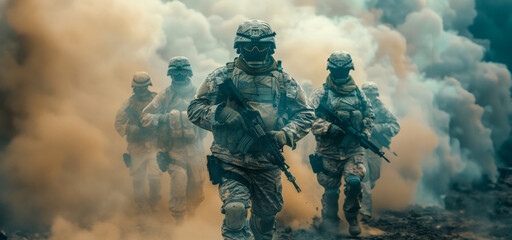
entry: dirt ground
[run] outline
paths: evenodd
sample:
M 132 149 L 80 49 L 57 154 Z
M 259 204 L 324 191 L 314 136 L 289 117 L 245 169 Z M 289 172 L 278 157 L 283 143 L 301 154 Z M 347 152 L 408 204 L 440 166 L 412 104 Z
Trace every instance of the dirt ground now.
M 348 226 L 343 222 L 340 228 L 341 235 L 324 234 L 316 229 L 321 219 L 313 219 L 313 225 L 307 229 L 301 229 L 293 230 L 286 226 L 278 226 L 278 230 L 274 240 L 315 240 L 354 239 L 452 239 L 512 239 L 512 169 L 501 169 L 501 176 L 496 184 L 491 184 L 467 186 L 453 186 L 451 191 L 445 197 L 445 208 L 435 207 L 426 207 L 414 205 L 400 211 L 392 211 L 388 210 L 379 212 L 368 224 L 364 224 L 361 236 L 354 238 L 348 235 Z M 40 240 L 50 238 L 49 233 L 6 232 L 0 231 L 0 240 Z
M 512 239 L 512 169 L 500 169 L 502 174 L 497 183 L 464 187 L 460 186 L 453 186 L 451 191 L 445 197 L 445 209 L 438 207 L 411 206 L 401 211 L 392 211 L 388 210 L 379 212 L 376 217 L 367 224 L 363 224 L 363 233 L 358 238 L 353 238 L 346 234 L 335 235 L 318 232 L 314 224 L 308 229 L 299 229 L 293 231 L 285 226 L 280 226 L 276 239 L 281 240 L 289 239 L 298 240 L 312 240 L 355 239 L 462 239 Z M 345 223 L 340 226 L 341 233 L 348 233 L 348 227 Z M 318 223 L 319 218 L 312 221 Z

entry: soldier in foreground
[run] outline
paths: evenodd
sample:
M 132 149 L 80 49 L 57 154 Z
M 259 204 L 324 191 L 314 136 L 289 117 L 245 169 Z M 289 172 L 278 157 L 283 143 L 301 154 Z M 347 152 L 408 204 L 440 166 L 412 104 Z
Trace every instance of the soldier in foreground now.
M 315 135 L 317 143 L 315 154 L 310 156 L 311 164 L 319 182 L 325 189 L 322 199 L 322 217 L 321 230 L 336 233 L 340 219 L 338 215 L 338 202 L 342 176 L 346 182 L 344 192 L 346 197 L 343 207 L 344 214 L 349 226 L 350 235 L 357 235 L 362 232 L 357 219 L 359 213 L 361 196 L 361 182 L 365 176 L 364 157 L 365 150 L 360 146 L 360 140 L 354 135 L 349 134 L 336 124 L 334 120 L 340 120 L 347 123 L 362 137 L 368 138 L 370 136 L 374 114 L 370 104 L 364 93 L 360 91 L 349 73 L 354 67 L 350 54 L 343 51 L 336 51 L 328 59 L 327 68 L 330 72 L 323 87 L 314 90 L 310 99 L 311 106 L 317 109 L 317 118 L 313 124 L 311 132 Z M 324 111 L 318 109 L 325 109 L 333 114 L 329 115 Z
M 211 147 L 212 156 L 208 156 L 208 170 L 213 184 L 219 183 L 219 194 L 223 204 L 221 210 L 225 217 L 222 227 L 222 236 L 226 239 L 272 239 L 275 229 L 275 216 L 282 209 L 283 201 L 280 168 L 284 166 L 277 164 L 280 151 L 284 145 L 294 148 L 297 141 L 307 134 L 314 118 L 314 112 L 307 106 L 305 93 L 295 80 L 281 69 L 280 62 L 276 62 L 272 56 L 275 49 L 274 33 L 268 23 L 260 20 L 249 20 L 242 23 L 237 30 L 234 47 L 240 55 L 235 61 L 213 71 L 199 88 L 195 98 L 188 107 L 188 117 L 195 124 L 202 128 L 213 132 L 214 141 Z M 251 217 L 248 224 L 247 219 L 247 208 L 251 208 Z M 294 183 L 293 177 L 285 170 L 289 180 Z M 253 118 L 247 115 L 260 117 Z
M 388 148 L 391 142 L 391 138 L 398 134 L 400 127 L 396 118 L 384 105 L 379 98 L 379 92 L 377 84 L 370 82 L 366 82 L 362 84 L 361 88 L 370 101 L 375 115 L 374 126 L 371 137 L 372 141 L 376 144 L 379 149 Z M 370 221 L 372 214 L 372 197 L 371 190 L 374 188 L 376 180 L 380 179 L 380 172 L 382 161 L 381 157 L 371 151 L 366 150 L 365 159 L 366 176 L 363 182 L 363 195 L 361 213 L 363 222 Z
M 161 175 L 156 162 L 156 154 L 154 146 L 155 142 L 154 133 L 151 129 L 143 126 L 140 121 L 140 116 L 142 111 L 152 100 L 157 93 L 147 90 L 152 84 L 149 74 L 145 72 L 136 72 L 132 80 L 133 95 L 126 101 L 123 104 L 116 114 L 115 125 L 116 130 L 121 136 L 125 136 L 128 143 L 127 152 L 123 155 L 126 166 L 129 167 L 133 183 L 134 199 L 139 212 L 144 212 L 148 210 L 148 203 L 152 210 L 161 197 L 160 192 L 161 185 L 160 181 Z M 149 198 L 146 193 L 146 176 L 149 183 Z
M 202 140 L 205 136 L 204 131 L 201 131 L 188 120 L 186 111 L 189 103 L 193 98 L 197 88 L 191 83 L 192 69 L 189 60 L 185 57 L 172 57 L 169 62 L 167 75 L 172 79 L 171 85 L 160 92 L 148 106 L 144 109 L 142 121 L 143 125 L 157 128 L 159 153 L 158 154 L 158 164 L 161 170 L 169 173 L 171 180 L 169 209 L 177 222 L 181 222 L 186 214 L 192 214 L 196 207 L 201 203 L 204 198 L 203 189 L 205 164 Z

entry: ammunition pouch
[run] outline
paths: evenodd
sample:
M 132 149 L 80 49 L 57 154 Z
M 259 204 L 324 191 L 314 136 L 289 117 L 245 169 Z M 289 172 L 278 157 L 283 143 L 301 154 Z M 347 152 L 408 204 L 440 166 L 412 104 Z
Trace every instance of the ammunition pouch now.
M 315 154 L 310 154 L 309 157 L 311 166 L 314 173 L 319 174 L 320 172 L 325 175 L 334 178 L 341 178 L 342 174 L 340 173 L 336 173 L 326 170 L 323 166 L 322 157 L 319 156 Z
M 208 155 L 207 158 L 207 167 L 209 175 L 210 180 L 214 186 L 215 185 L 222 183 L 222 178 L 231 179 L 241 183 L 250 189 L 251 185 L 248 180 L 241 176 L 241 175 L 231 171 L 227 171 L 222 168 L 221 161 L 216 157 L 212 155 Z
M 169 114 L 169 126 L 170 130 L 171 138 L 187 138 L 191 139 L 195 137 L 196 137 L 195 126 L 187 119 L 187 115 L 186 111 L 171 110 Z
M 123 156 L 123 160 L 126 166 L 126 167 L 130 168 L 132 163 L 131 156 L 129 153 L 124 153 Z
M 310 154 L 309 157 L 310 162 L 312 169 L 314 173 L 318 173 L 322 171 L 323 169 L 322 158 L 315 154 Z

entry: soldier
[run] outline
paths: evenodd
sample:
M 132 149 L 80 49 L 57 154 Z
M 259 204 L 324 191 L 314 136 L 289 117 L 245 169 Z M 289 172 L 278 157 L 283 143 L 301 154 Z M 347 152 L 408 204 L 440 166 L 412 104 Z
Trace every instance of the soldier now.
M 351 235 L 357 235 L 362 232 L 357 219 L 360 207 L 361 191 L 361 182 L 365 175 L 364 158 L 364 150 L 354 136 L 346 134 L 342 129 L 332 123 L 333 119 L 326 119 L 319 112 L 311 130 L 317 140 L 316 154 L 311 156 L 311 164 L 319 182 L 325 189 L 322 199 L 322 222 L 320 226 L 322 230 L 335 232 L 340 220 L 338 216 L 338 202 L 342 176 L 345 181 L 345 201 L 343 207 L 345 217 L 349 225 L 349 231 Z M 321 103 L 334 112 L 342 119 L 347 122 L 366 137 L 370 136 L 374 114 L 370 104 L 364 93 L 360 91 L 349 73 L 354 67 L 350 54 L 344 51 L 338 51 L 331 54 L 328 60 L 327 68 L 330 72 L 323 87 L 314 90 L 310 99 L 311 106 L 317 108 Z
M 389 146 L 391 142 L 391 138 L 398 134 L 400 127 L 395 116 L 390 112 L 378 98 L 379 97 L 378 86 L 372 82 L 364 82 L 361 87 L 370 101 L 375 115 L 374 127 L 372 133 L 371 138 L 374 144 L 380 148 L 384 147 L 389 149 Z M 376 180 L 380 178 L 380 172 L 382 160 L 380 157 L 371 151 L 366 150 L 365 161 L 365 166 L 367 170 L 365 179 L 363 181 L 363 195 L 361 213 L 363 222 L 368 222 L 372 215 L 372 199 L 371 190 L 374 188 Z
M 115 125 L 116 130 L 121 136 L 125 136 L 128 143 L 127 150 L 129 152 L 123 155 L 126 166 L 130 168 L 130 175 L 132 176 L 134 197 L 139 212 L 146 212 L 148 203 L 152 210 L 161 197 L 160 192 L 161 185 L 160 181 L 161 175 L 155 160 L 156 154 L 155 155 L 153 131 L 149 128 L 143 127 L 140 121 L 140 116 L 143 109 L 155 97 L 156 93 L 148 90 L 152 83 L 149 74 L 145 72 L 137 72 L 133 77 L 132 83 L 133 95 L 126 101 L 123 104 L 116 114 Z M 149 184 L 149 197 L 146 196 L 145 180 L 147 176 Z
M 281 172 L 265 152 L 265 146 L 258 142 L 248 146 L 244 140 L 248 135 L 247 126 L 241 116 L 239 106 L 231 98 L 223 97 L 225 93 L 219 88 L 219 84 L 231 82 L 249 106 L 261 115 L 265 133 L 271 134 L 281 149 L 285 145 L 294 148 L 297 141 L 307 134 L 314 118 L 314 113 L 307 105 L 304 91 L 290 75 L 282 71 L 280 64 L 272 57 L 275 47 L 274 33 L 268 23 L 260 20 L 249 20 L 242 23 L 238 28 L 233 46 L 240 55 L 235 61 L 217 69 L 210 74 L 199 88 L 195 98 L 188 107 L 188 117 L 195 124 L 202 128 L 213 132 L 214 141 L 211 147 L 212 155 L 208 157 L 208 169 L 213 183 L 219 182 L 219 194 L 223 204 L 220 211 L 225 215 L 222 227 L 222 236 L 226 239 L 272 239 L 275 229 L 275 216 L 283 208 Z M 251 217 L 247 224 L 247 208 L 251 208 Z M 217 171 L 222 172 L 221 178 L 214 177 Z
M 172 81 L 170 86 L 161 91 L 147 107 L 143 111 L 143 115 L 142 122 L 143 126 L 152 126 L 158 128 L 158 148 L 160 149 L 158 162 L 161 170 L 169 173 L 171 180 L 169 207 L 170 212 L 179 224 L 186 214 L 192 214 L 196 207 L 201 203 L 204 198 L 203 189 L 205 161 L 202 140 L 205 136 L 204 131 L 201 131 L 187 119 L 186 110 L 189 103 L 193 98 L 197 88 L 190 82 L 193 75 L 189 60 L 185 57 L 172 57 L 169 62 L 167 75 L 171 77 Z

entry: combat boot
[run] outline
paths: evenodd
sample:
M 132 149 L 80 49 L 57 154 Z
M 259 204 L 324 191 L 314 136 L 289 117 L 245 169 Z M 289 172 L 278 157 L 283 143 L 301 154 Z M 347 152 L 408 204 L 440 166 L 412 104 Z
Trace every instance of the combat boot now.
M 339 219 L 338 213 L 339 207 L 338 202 L 340 190 L 336 189 L 326 188 L 322 197 L 322 221 L 319 227 L 321 231 L 335 234 L 338 233 L 339 229 L 340 217 Z
M 361 228 L 358 219 L 358 212 L 352 213 L 345 212 L 345 217 L 349 225 L 349 233 L 354 236 L 361 234 Z

